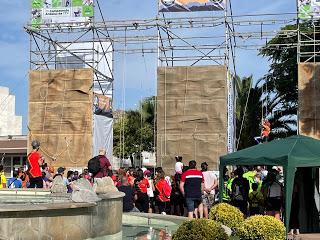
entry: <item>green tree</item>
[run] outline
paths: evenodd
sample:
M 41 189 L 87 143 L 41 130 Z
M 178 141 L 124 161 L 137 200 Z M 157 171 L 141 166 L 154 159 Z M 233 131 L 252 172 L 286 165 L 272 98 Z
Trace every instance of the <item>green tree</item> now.
M 124 111 L 115 121 L 113 129 L 114 129 L 114 148 L 113 146 L 114 155 L 120 158 L 124 157 L 125 158 L 136 156 L 139 158 L 141 156 L 141 152 L 145 151 L 154 152 L 154 111 L 154 97 L 150 97 L 145 99 L 140 103 L 139 110 L 132 110 Z
M 130 110 L 121 114 L 120 118 L 115 122 L 114 127 L 114 154 L 119 157 L 130 157 L 134 153 L 139 152 L 140 140 L 139 132 L 140 126 L 140 115 L 138 111 Z
M 155 107 L 156 101 L 155 96 L 145 98 L 142 102 L 141 100 L 139 108 L 142 116 L 142 118 L 144 122 L 149 124 L 153 126 L 154 124 L 155 126 Z
M 279 34 L 269 41 L 267 45 L 260 50 L 260 55 L 264 56 L 271 62 L 269 71 L 263 78 L 263 87 L 267 93 L 266 100 L 267 106 L 265 106 L 268 110 L 269 115 L 267 119 L 270 119 L 273 131 L 272 132 L 272 138 L 285 137 L 296 134 L 297 124 L 298 94 L 298 76 L 297 53 L 297 49 L 298 37 L 296 31 L 298 25 L 294 24 L 285 26 L 282 30 L 287 31 L 287 34 Z M 314 37 L 313 26 L 311 21 L 300 24 L 300 29 L 304 34 L 303 38 Z M 314 52 L 313 46 L 309 46 L 303 46 L 301 51 L 308 52 Z M 319 33 L 316 33 L 316 39 L 320 39 Z M 301 61 L 307 60 L 308 57 L 302 57 Z M 315 50 L 316 52 L 320 50 L 318 45 Z M 316 57 L 315 62 L 320 61 L 320 59 Z M 320 25 L 317 21 L 315 24 Z
M 252 76 L 248 77 L 241 78 L 237 76 L 235 77 L 236 95 L 237 93 L 236 102 L 236 140 L 237 138 L 236 145 L 237 149 L 240 150 L 252 146 L 256 144 L 254 138 L 255 136 L 259 136 L 261 131 L 260 126 L 261 120 L 262 90 L 256 83 L 253 87 L 253 81 Z

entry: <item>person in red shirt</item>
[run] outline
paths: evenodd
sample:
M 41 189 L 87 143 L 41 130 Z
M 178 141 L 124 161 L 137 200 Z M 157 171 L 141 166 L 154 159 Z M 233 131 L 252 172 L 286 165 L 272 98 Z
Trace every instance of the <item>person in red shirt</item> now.
M 96 178 L 102 178 L 108 176 L 109 176 L 109 170 L 110 172 L 112 168 L 110 162 L 106 157 L 106 150 L 104 149 L 100 149 L 99 151 L 99 155 L 98 157 L 100 162 L 100 166 L 101 170 L 93 177 Z
M 182 174 L 180 184 L 180 188 L 181 192 L 185 198 L 187 208 L 188 212 L 188 218 L 192 219 L 194 213 L 196 218 L 198 218 L 198 209 L 200 214 L 199 214 L 201 219 L 203 216 L 203 212 L 202 195 L 204 191 L 204 178 L 202 172 L 196 169 L 196 161 L 192 159 L 189 163 L 189 169 Z
M 165 175 L 164 171 L 159 171 L 158 176 L 158 180 L 156 184 L 157 198 L 156 198 L 158 209 L 159 207 L 159 212 L 162 214 L 166 214 L 170 213 L 170 201 L 171 191 L 171 187 L 165 179 Z
M 149 198 L 147 193 L 147 189 L 149 186 L 149 182 L 147 178 L 145 177 L 142 169 L 138 169 L 137 172 L 137 176 L 135 180 L 134 181 L 134 185 L 137 196 L 136 205 L 140 212 L 148 213 L 149 207 Z
M 28 156 L 28 169 L 29 181 L 30 183 L 29 188 L 43 188 L 43 181 L 42 176 L 41 165 L 43 164 L 43 160 L 39 152 L 40 145 L 39 141 L 35 140 L 33 140 L 31 144 L 32 146 L 32 151 Z
M 132 167 L 130 167 L 127 172 L 128 181 L 131 186 L 134 186 L 134 182 L 136 173 L 134 168 Z

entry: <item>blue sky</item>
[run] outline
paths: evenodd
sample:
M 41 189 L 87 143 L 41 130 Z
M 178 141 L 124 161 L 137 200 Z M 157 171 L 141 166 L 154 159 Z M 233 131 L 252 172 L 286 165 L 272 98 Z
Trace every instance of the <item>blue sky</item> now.
M 1 15 L 0 28 L 0 86 L 5 86 L 10 88 L 10 92 L 16 96 L 16 113 L 23 116 L 23 125 L 24 133 L 26 133 L 28 106 L 28 99 L 29 39 L 28 35 L 24 32 L 23 27 L 28 22 L 30 9 L 30 0 L 1 0 L 0 17 Z M 141 55 L 128 56 L 124 59 L 123 55 L 120 54 L 115 56 L 115 107 L 123 106 L 122 97 L 123 92 L 122 81 L 125 81 L 126 108 L 134 108 L 141 98 L 155 94 L 156 88 L 156 70 L 157 62 L 156 55 L 149 55 L 145 57 Z M 103 12 L 106 19 L 110 20 L 152 18 L 156 16 L 157 12 L 157 0 L 100 0 Z M 234 15 L 248 14 L 295 12 L 296 6 L 295 0 L 233 0 L 232 3 Z M 236 55 L 237 64 L 237 73 L 241 76 L 253 75 L 256 80 L 260 78 L 268 71 L 268 65 L 267 60 L 257 56 L 257 51 L 250 51 L 236 50 L 237 56 Z M 179 13 L 179 16 L 184 16 L 184 14 Z M 210 16 L 211 13 L 205 13 Z

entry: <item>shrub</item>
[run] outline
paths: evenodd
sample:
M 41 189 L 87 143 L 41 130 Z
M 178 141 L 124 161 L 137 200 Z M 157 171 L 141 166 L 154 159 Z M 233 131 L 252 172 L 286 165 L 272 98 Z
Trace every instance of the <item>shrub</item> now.
M 212 207 L 209 214 L 209 219 L 211 219 L 220 223 L 234 230 L 244 221 L 244 217 L 242 212 L 237 208 L 228 204 L 224 203 L 220 203 Z
M 220 224 L 212 220 L 206 219 L 196 219 L 188 221 L 185 222 L 181 225 L 173 236 L 172 240 L 217 240 L 215 239 L 224 240 L 228 240 L 229 238 Z
M 266 216 L 256 215 L 247 219 L 242 223 L 240 227 L 236 229 L 236 235 L 242 239 L 252 240 L 256 239 L 267 240 L 285 240 L 286 238 L 286 230 L 284 224 L 280 221 L 271 216 Z

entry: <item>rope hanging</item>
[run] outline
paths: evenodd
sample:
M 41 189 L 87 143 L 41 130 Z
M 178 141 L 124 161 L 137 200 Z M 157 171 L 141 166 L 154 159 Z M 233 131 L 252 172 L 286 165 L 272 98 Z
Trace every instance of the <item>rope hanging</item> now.
M 125 86 L 126 72 L 126 63 L 127 45 L 127 28 L 125 28 L 125 49 L 123 57 L 123 71 L 122 90 L 123 105 L 122 108 L 123 108 L 123 112 L 121 115 L 121 120 L 122 118 L 121 124 L 122 122 L 120 132 L 122 132 L 123 133 L 119 135 L 121 136 L 122 134 L 122 146 L 120 140 L 120 157 L 122 152 L 122 161 L 125 157 L 125 111 L 124 113 L 126 106 L 126 90 Z
M 246 115 L 248 103 L 252 87 L 253 82 L 251 78 L 249 89 L 247 96 L 244 112 L 242 117 L 240 130 L 238 140 L 237 138 L 237 143 L 236 150 L 238 149 L 240 141 L 243 128 L 244 122 Z

